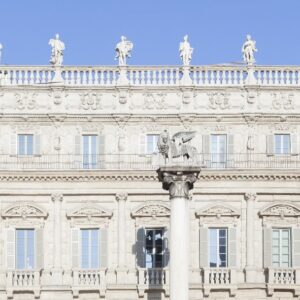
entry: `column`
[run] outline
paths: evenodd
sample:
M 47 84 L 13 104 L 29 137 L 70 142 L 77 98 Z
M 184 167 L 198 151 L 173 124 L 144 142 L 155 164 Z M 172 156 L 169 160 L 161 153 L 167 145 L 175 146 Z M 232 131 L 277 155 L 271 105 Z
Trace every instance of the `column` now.
M 191 199 L 189 196 L 189 191 L 193 189 L 193 184 L 197 179 L 200 169 L 192 167 L 161 167 L 158 171 L 160 181 L 162 181 L 164 189 L 169 191 L 171 206 L 170 233 L 170 299 L 175 300 L 189 300 L 189 257 L 190 253 L 189 248 L 189 216 L 188 212 L 189 202 Z
M 51 271 L 52 277 L 52 284 L 60 285 L 63 283 L 62 280 L 62 276 L 63 274 L 61 260 L 62 256 L 61 247 L 61 229 L 62 231 L 61 224 L 61 204 L 63 199 L 63 195 L 61 194 L 52 194 L 51 197 L 54 204 L 54 210 L 53 208 L 54 213 L 53 228 L 54 237 L 53 235 L 54 245 L 54 254 L 53 267 Z
M 126 267 L 126 234 L 127 230 L 126 225 L 126 206 L 127 194 L 125 193 L 119 193 L 121 194 L 116 194 L 116 199 L 118 202 L 118 258 L 117 279 L 117 283 L 125 283 L 126 281 L 127 268 Z
M 254 237 L 255 223 L 254 206 L 256 197 L 256 193 L 247 193 L 243 196 L 247 202 L 246 221 L 246 281 L 247 283 L 251 283 L 255 282 L 256 278 L 256 273 L 254 259 L 255 247 L 254 242 L 255 244 Z

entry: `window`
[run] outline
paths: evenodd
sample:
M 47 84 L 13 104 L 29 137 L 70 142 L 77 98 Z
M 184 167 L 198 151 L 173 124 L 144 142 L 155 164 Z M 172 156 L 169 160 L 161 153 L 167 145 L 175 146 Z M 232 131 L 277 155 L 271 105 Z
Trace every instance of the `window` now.
M 16 232 L 16 268 L 19 269 L 34 269 L 35 265 L 35 246 L 34 248 L 35 242 L 35 238 L 34 229 L 17 229 Z
M 227 235 L 227 229 L 225 228 L 210 228 L 209 231 L 209 251 L 210 249 L 209 261 L 210 267 L 227 267 L 228 256 Z
M 290 154 L 290 135 L 288 134 L 275 134 L 275 154 Z
M 291 267 L 291 248 L 290 241 L 291 243 L 290 235 L 291 237 L 290 230 L 291 229 L 278 229 L 278 228 L 272 230 L 272 263 L 273 267 Z
M 97 135 L 83 135 L 83 166 L 84 168 L 89 169 L 96 168 L 97 162 Z
M 151 154 L 157 152 L 158 152 L 158 150 L 157 143 L 159 139 L 159 135 L 154 134 L 151 134 L 147 135 L 147 141 L 146 139 L 147 146 L 146 144 L 147 148 L 147 154 Z
M 146 242 L 145 240 L 146 248 L 146 268 L 161 268 L 165 266 L 165 260 L 164 262 L 165 255 L 164 234 L 164 229 L 160 228 L 156 229 L 146 229 Z
M 33 135 L 31 134 L 19 134 L 18 137 L 18 155 L 33 155 Z
M 212 165 L 216 167 L 225 167 L 226 162 L 227 150 L 227 138 L 226 134 L 219 135 L 215 134 L 217 135 L 211 135 L 211 149 L 212 161 Z
M 99 268 L 99 257 L 100 253 L 99 236 L 99 229 L 82 229 L 80 230 L 81 242 L 81 268 L 86 269 L 95 269 Z

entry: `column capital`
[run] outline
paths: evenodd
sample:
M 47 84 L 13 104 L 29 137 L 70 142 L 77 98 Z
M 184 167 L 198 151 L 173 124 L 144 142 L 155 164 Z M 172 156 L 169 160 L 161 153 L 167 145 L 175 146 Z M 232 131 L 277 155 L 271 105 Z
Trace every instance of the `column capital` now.
M 258 194 L 249 192 L 244 194 L 244 198 L 247 202 L 250 201 L 255 201 L 257 197 L 257 195 Z
M 128 194 L 126 193 L 117 193 L 116 196 L 116 200 L 119 201 L 126 201 L 128 198 Z
M 184 167 L 180 166 L 174 166 L 170 167 L 162 167 L 157 170 L 159 176 L 159 180 L 163 183 L 163 189 L 168 190 L 170 195 L 170 199 L 177 198 L 183 198 L 190 199 L 189 195 L 189 191 L 193 189 L 194 184 L 197 180 L 198 176 L 200 172 L 200 168 L 188 166 Z
M 59 193 L 55 194 L 53 194 L 52 193 L 51 198 L 53 202 L 59 201 L 62 202 L 63 198 L 63 194 L 57 194 Z

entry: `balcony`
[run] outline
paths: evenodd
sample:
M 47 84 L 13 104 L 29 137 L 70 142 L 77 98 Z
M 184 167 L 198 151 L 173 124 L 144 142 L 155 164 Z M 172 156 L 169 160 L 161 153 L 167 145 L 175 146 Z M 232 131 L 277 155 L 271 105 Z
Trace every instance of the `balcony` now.
M 236 270 L 231 268 L 204 268 L 202 271 L 203 281 L 203 285 L 204 295 L 208 296 L 210 294 L 211 290 L 229 290 L 232 297 L 236 294 L 237 286 Z
M 175 159 L 171 162 L 166 162 L 162 156 L 158 154 L 143 155 L 135 154 L 116 154 L 92 155 L 89 157 L 85 155 L 59 154 L 55 155 L 48 154 L 28 156 L 16 156 L 0 154 L 0 170 L 82 170 L 92 171 L 95 170 L 155 170 L 164 165 L 181 165 L 185 164 L 198 166 L 209 170 L 236 169 L 300 169 L 300 155 L 283 155 L 279 156 L 275 155 L 269 156 L 263 153 L 243 153 L 229 154 L 221 160 L 215 160 L 216 154 L 206 154 L 198 153 L 194 161 L 185 161 L 182 159 Z
M 169 271 L 168 269 L 158 268 L 142 268 L 138 269 L 138 291 L 140 296 L 144 296 L 145 290 L 164 290 L 166 295 L 169 295 Z
M 72 271 L 73 279 L 72 290 L 74 298 L 79 296 L 79 292 L 84 291 L 97 291 L 99 292 L 99 296 L 105 295 L 106 289 L 106 269 L 95 270 L 75 269 Z
M 35 298 L 39 298 L 40 292 L 40 280 L 41 274 L 40 270 L 11 270 L 13 271 L 8 271 L 6 274 L 6 289 L 8 297 L 9 298 L 13 298 L 13 294 L 16 292 L 31 292 L 34 294 Z
M 267 280 L 267 289 L 268 295 L 272 296 L 274 292 L 274 290 L 293 290 L 296 295 L 300 296 L 300 292 L 298 288 L 297 290 L 295 286 L 300 284 L 300 269 L 290 268 L 275 268 L 273 269 L 271 268 L 266 270 Z
M 232 65 L 212 65 L 210 66 L 191 66 L 190 71 L 191 85 L 196 86 L 211 86 L 215 87 L 234 86 L 241 86 L 245 84 L 248 73 L 247 69 L 245 65 L 236 66 Z M 62 84 L 68 86 L 98 86 L 109 87 L 117 85 L 118 79 L 120 75 L 120 68 L 117 66 L 62 66 L 61 69 Z M 182 66 L 128 66 L 126 72 L 129 86 L 178 86 L 182 77 Z M 53 83 L 55 76 L 54 68 L 50 66 L 0 66 L 0 85 L 6 86 L 47 85 Z M 300 66 L 253 66 L 253 80 L 252 84 L 256 84 L 260 86 L 300 86 Z

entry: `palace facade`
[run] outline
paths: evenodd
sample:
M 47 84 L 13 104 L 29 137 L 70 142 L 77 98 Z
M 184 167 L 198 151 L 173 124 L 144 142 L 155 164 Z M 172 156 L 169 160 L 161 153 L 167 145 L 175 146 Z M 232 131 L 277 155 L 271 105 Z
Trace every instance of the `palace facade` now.
M 157 300 L 170 299 L 169 261 L 172 256 L 169 243 L 171 205 L 168 192 L 163 189 L 156 170 L 166 163 L 156 148 L 159 135 L 166 128 L 170 133 L 195 131 L 195 137 L 189 143 L 197 149 L 197 155 L 193 165 L 201 169 L 198 179 L 189 195 L 189 236 L 172 242 L 180 247 L 183 239 L 189 243 L 189 296 L 190 300 L 205 299 L 295 299 L 300 297 L 300 162 L 299 145 L 300 123 L 300 66 L 234 66 L 230 65 L 173 67 L 155 66 L 78 67 L 74 66 L 2 66 L 0 68 L 0 209 L 0 299 L 111 299 L 133 300 L 142 299 Z M 173 164 L 182 164 L 184 161 L 174 160 Z

